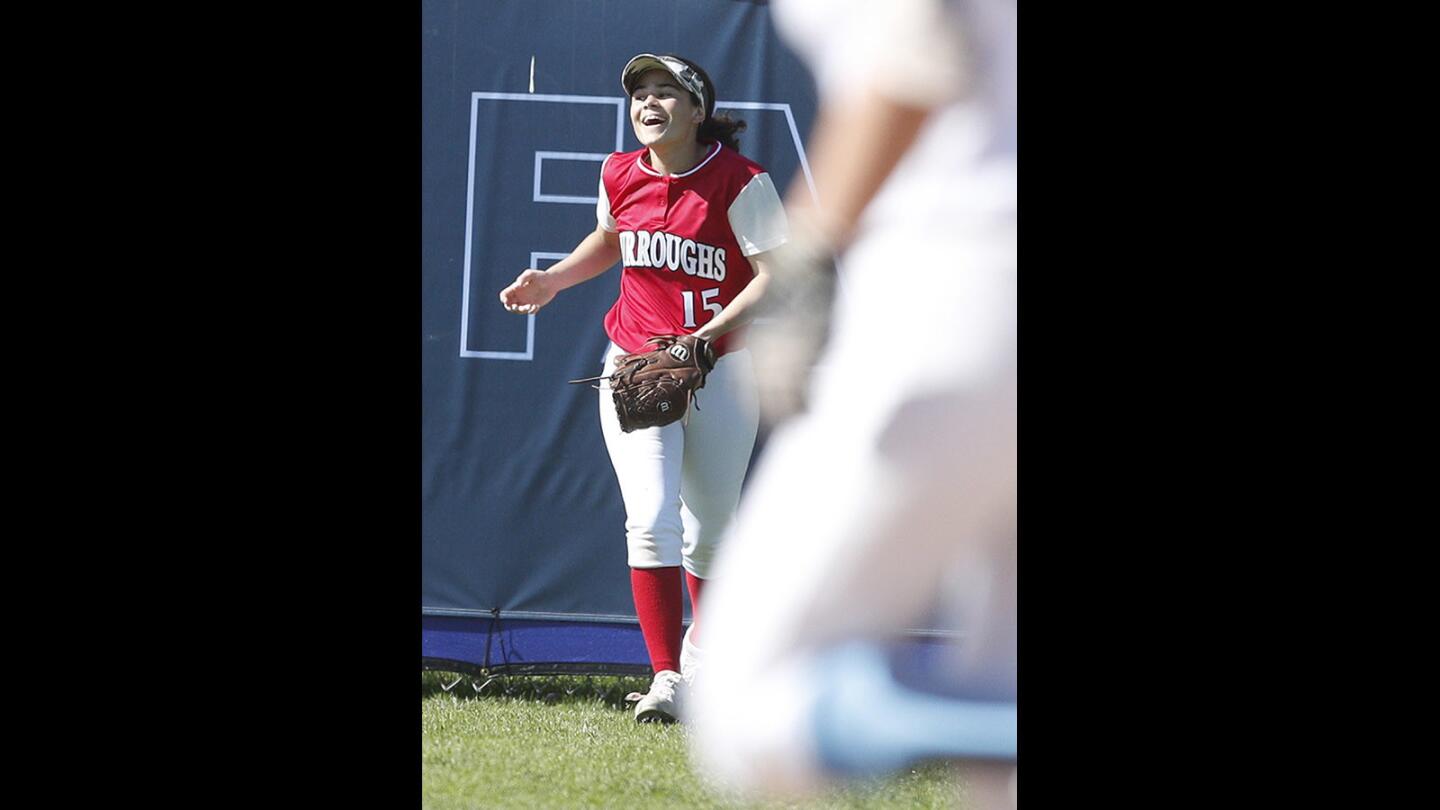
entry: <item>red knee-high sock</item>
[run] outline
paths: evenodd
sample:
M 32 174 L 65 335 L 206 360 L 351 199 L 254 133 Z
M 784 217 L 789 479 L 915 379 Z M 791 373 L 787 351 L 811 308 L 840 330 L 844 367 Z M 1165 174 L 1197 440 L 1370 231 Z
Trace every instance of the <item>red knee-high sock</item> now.
M 677 566 L 651 569 L 631 569 L 632 591 L 640 625 L 652 666 L 657 673 L 662 670 L 680 671 L 679 659 L 682 637 L 682 619 L 681 568 Z
M 702 590 L 706 581 L 696 576 L 687 570 L 684 576 L 689 593 L 692 610 L 691 643 L 697 646 L 699 645 L 699 609 Z

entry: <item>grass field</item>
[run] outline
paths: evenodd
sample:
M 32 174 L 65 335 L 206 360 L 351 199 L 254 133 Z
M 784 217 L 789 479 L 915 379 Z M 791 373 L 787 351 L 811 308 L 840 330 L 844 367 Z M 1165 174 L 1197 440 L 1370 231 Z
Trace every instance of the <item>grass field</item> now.
M 887 779 L 840 789 L 805 803 L 744 803 L 720 793 L 691 768 L 687 755 L 685 726 L 638 725 L 621 701 L 626 691 L 646 689 L 647 681 L 631 678 L 511 678 L 512 695 L 505 695 L 496 683 L 478 695 L 471 679 L 448 673 L 422 672 L 422 794 L 425 808 L 565 808 L 610 807 L 638 810 L 645 808 L 767 808 L 965 808 L 964 786 L 951 768 L 937 764 L 917 768 Z

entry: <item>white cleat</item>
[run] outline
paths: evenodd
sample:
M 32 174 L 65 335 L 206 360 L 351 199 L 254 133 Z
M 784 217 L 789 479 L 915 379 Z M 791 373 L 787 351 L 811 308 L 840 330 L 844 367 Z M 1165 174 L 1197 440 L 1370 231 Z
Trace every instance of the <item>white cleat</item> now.
M 652 722 L 667 723 L 675 723 L 680 717 L 680 708 L 684 686 L 681 674 L 670 670 L 662 670 L 655 675 L 648 693 L 640 697 L 635 707 L 636 721 L 642 723 Z

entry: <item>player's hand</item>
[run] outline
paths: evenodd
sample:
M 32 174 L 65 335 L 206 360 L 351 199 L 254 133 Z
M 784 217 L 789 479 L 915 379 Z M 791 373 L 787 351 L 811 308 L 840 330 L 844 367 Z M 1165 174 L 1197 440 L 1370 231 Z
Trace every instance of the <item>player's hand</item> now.
M 752 349 L 761 419 L 766 426 L 774 426 L 795 416 L 806 409 L 809 390 L 817 364 L 827 341 L 829 324 L 821 311 L 784 314 L 752 323 L 745 342 Z
M 519 314 L 534 314 L 554 298 L 556 291 L 549 282 L 550 278 L 547 273 L 534 269 L 525 269 L 513 283 L 500 292 L 499 297 L 507 311 Z
M 768 426 L 773 426 L 804 411 L 815 368 L 829 340 L 831 313 L 836 292 L 836 275 L 833 256 L 827 244 L 797 229 L 789 243 L 769 254 L 769 282 L 747 337 L 747 344 L 751 349 L 758 387 L 761 421 Z

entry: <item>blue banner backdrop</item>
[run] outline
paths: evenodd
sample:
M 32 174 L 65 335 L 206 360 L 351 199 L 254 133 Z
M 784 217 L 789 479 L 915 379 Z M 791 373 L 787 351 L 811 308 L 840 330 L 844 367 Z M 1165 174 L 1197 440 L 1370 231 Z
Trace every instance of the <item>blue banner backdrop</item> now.
M 422 489 L 424 657 L 487 666 L 504 660 L 633 666 L 646 664 L 630 598 L 620 494 L 600 434 L 595 391 L 565 381 L 598 374 L 607 340 L 600 322 L 618 293 L 619 267 L 561 296 L 536 317 L 508 314 L 498 305 L 497 293 L 525 267 L 546 267 L 565 255 L 594 227 L 599 161 L 611 151 L 637 149 L 618 75 L 628 58 L 639 52 L 676 52 L 703 64 L 718 86 L 718 108 L 748 121 L 740 151 L 768 168 L 783 195 L 793 182 L 809 183 L 803 147 L 817 103 L 812 77 L 777 38 L 766 3 L 729 0 L 635 0 L 624 2 L 541 0 L 425 0 L 423 7 L 423 394 Z M 587 622 L 604 644 L 581 642 Z

